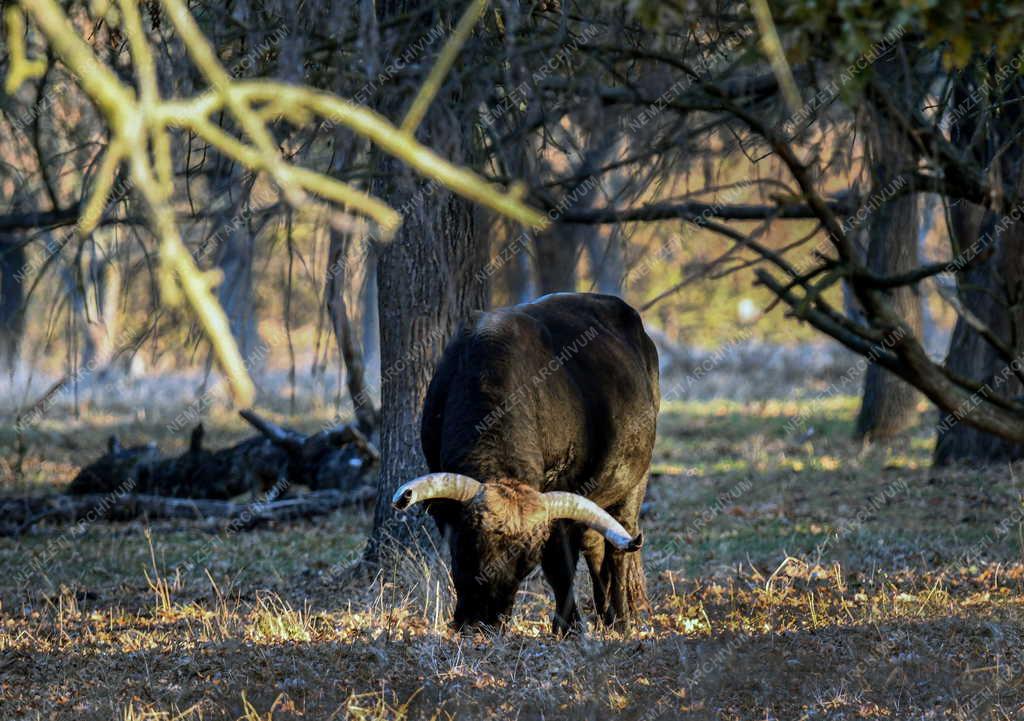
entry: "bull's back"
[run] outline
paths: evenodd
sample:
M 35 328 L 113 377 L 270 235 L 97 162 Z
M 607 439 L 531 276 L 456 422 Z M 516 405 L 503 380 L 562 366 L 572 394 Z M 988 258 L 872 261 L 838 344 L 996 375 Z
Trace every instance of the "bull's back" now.
M 602 295 L 566 293 L 546 296 L 530 303 L 480 314 L 450 342 L 429 388 L 424 410 L 422 439 L 430 470 L 457 471 L 485 480 L 509 477 L 545 490 L 570 490 L 609 502 L 646 470 L 653 444 L 658 403 L 658 367 L 656 351 L 636 311 L 618 297 Z
M 565 366 L 566 374 L 574 380 L 586 409 L 582 420 L 588 439 L 587 460 L 575 475 L 556 479 L 548 489 L 568 490 L 582 493 L 604 505 L 613 503 L 646 474 L 654 444 L 659 398 L 657 350 L 645 330 L 639 314 L 620 298 L 610 295 L 565 293 L 546 296 L 522 307 L 527 313 L 534 312 L 559 338 L 592 336 L 587 346 L 569 359 Z

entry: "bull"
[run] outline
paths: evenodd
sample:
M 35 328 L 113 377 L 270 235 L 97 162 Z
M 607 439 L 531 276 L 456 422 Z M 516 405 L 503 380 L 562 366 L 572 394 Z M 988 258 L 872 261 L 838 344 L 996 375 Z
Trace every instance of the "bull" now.
M 508 620 L 521 582 L 539 563 L 556 599 L 552 630 L 559 635 L 583 628 L 572 585 L 581 551 L 591 575 L 597 619 L 606 624 L 627 624 L 646 603 L 639 519 L 654 442 L 660 397 L 657 352 L 637 312 L 620 298 L 601 294 L 557 293 L 524 304 L 476 314 L 461 326 L 447 347 L 428 387 L 422 417 L 421 442 L 430 473 L 403 484 L 394 494 L 393 503 L 400 511 L 422 501 L 449 544 L 456 603 L 452 627 L 483 624 L 500 627 Z

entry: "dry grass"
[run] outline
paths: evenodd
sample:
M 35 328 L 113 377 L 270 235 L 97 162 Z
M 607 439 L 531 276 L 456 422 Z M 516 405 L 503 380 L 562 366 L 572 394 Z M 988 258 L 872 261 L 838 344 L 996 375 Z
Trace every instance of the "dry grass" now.
M 927 429 L 892 448 L 863 451 L 848 441 L 854 401 L 834 398 L 815 405 L 805 427 L 786 433 L 786 420 L 802 410 L 797 404 L 669 403 L 663 414 L 645 529 L 652 614 L 629 636 L 603 631 L 560 642 L 549 636 L 550 596 L 541 577 L 524 587 L 512 627 L 505 635 L 455 635 L 445 628 L 452 597 L 444 567 L 433 559 L 411 559 L 368 584 L 346 584 L 340 570 L 357 554 L 371 521 L 366 512 L 345 512 L 314 524 L 285 525 L 224 538 L 181 523 L 100 525 L 83 529 L 49 528 L 30 537 L 0 542 L 0 718 L 147 719 L 447 719 L 451 718 L 1008 719 L 1024 714 L 1024 566 L 1021 562 L 1022 480 L 1007 469 L 929 472 Z M 99 429 L 73 450 L 40 444 L 29 453 L 55 477 L 107 429 Z

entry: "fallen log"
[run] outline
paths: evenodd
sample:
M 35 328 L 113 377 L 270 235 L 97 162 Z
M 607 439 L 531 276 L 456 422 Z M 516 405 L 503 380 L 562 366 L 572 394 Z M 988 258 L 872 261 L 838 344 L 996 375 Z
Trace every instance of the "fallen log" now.
M 68 487 L 67 492 L 71 494 L 98 493 L 138 490 L 140 469 L 148 468 L 160 458 L 158 448 L 154 442 L 139 446 L 124 448 L 116 436 L 111 436 L 108 441 L 108 452 L 92 463 L 82 468 Z
M 282 447 L 291 452 L 300 450 L 305 440 L 303 436 L 294 431 L 284 429 L 259 416 L 252 410 L 247 409 L 239 411 L 239 415 L 273 443 Z
M 87 494 L 79 495 L 56 494 L 32 497 L 0 498 L 0 536 L 23 535 L 41 522 L 86 524 L 98 521 L 127 521 L 141 518 L 149 520 L 170 519 L 225 522 L 239 531 L 272 521 L 291 521 L 321 516 L 343 507 L 368 503 L 374 499 L 376 491 L 373 487 L 365 486 L 351 491 L 325 490 L 311 492 L 283 499 L 258 499 L 248 504 L 217 500 L 180 498 L 129 493 Z
M 290 460 L 289 477 L 292 481 L 313 489 L 344 488 L 368 481 L 368 474 L 379 464 L 380 453 L 364 434 L 351 424 L 335 428 L 329 428 L 307 436 L 279 426 L 259 416 L 253 410 L 242 410 L 239 414 L 260 432 L 271 443 L 288 454 Z
M 276 425 L 250 410 L 241 411 L 241 416 L 258 430 L 259 434 L 227 448 L 212 450 L 203 448 L 204 427 L 201 423 L 193 430 L 188 450 L 175 457 L 162 457 L 154 444 L 123 449 L 115 436 L 110 439 L 107 453 L 83 468 L 68 487 L 67 492 L 74 495 L 128 492 L 143 495 L 199 499 L 229 499 L 245 493 L 265 493 L 273 489 L 301 486 L 313 491 L 324 490 L 352 491 L 364 485 L 373 485 L 373 477 L 381 456 L 373 444 L 353 425 L 325 429 L 308 436 Z

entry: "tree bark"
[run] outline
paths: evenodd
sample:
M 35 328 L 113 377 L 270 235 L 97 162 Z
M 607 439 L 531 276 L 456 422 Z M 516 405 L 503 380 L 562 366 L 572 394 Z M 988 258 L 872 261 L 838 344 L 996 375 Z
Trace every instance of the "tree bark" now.
M 1017 359 L 1024 353 L 1024 265 L 1024 225 L 1011 222 L 1006 231 L 996 236 L 993 230 L 1000 217 L 964 201 L 951 208 L 952 233 L 955 239 L 955 247 L 965 248 L 989 235 L 993 244 L 988 257 L 958 275 L 960 303 L 1000 338 L 1017 341 L 1013 350 Z M 947 367 L 958 374 L 987 383 L 1003 396 L 1019 396 L 1024 390 L 1016 377 L 1005 375 L 1006 362 L 991 344 L 960 316 L 955 325 L 946 361 Z M 963 423 L 950 420 L 947 414 L 940 414 L 933 463 L 939 467 L 959 462 L 996 463 L 1024 458 L 1024 446 L 1012 443 Z
M 380 380 L 379 370 L 380 366 L 380 337 L 379 330 L 377 274 L 377 256 L 374 248 L 368 246 L 365 258 L 365 269 L 359 297 L 363 365 L 369 379 L 366 385 L 373 386 L 379 386 Z
M 8 242 L 6 237 L 0 244 L 0 369 L 13 373 L 16 369 L 25 328 L 25 284 L 22 276 L 26 263 L 26 255 L 24 246 L 18 243 Z
M 361 346 L 348 310 L 345 294 L 346 284 L 351 276 L 348 272 L 351 236 L 347 232 L 331 229 L 328 271 L 326 294 L 328 310 L 341 357 L 345 366 L 347 387 L 353 404 L 357 425 L 364 434 L 371 435 L 376 429 L 378 422 L 378 414 L 367 388 Z
M 598 292 L 613 295 L 619 295 L 624 274 L 624 267 L 622 255 L 622 243 L 618 227 L 610 228 L 603 232 L 583 226 L 581 230 L 586 233 L 585 242 L 589 259 L 593 286 Z
M 513 305 L 527 302 L 537 297 L 536 285 L 534 281 L 532 262 L 528 253 L 518 249 L 512 262 L 508 264 L 507 278 L 509 291 Z
M 422 405 L 436 362 L 459 323 L 486 306 L 486 244 L 478 229 L 471 203 L 411 173 L 402 163 L 373 149 L 370 164 L 376 171 L 371 192 L 400 210 L 404 219 L 393 240 L 379 247 L 377 271 L 381 353 L 381 403 L 380 448 L 382 459 L 373 529 L 363 558 L 373 565 L 382 562 L 395 549 L 421 541 L 427 528 L 422 511 L 397 513 L 390 501 L 399 484 L 427 471 L 419 441 Z M 447 85 L 434 101 L 416 134 L 453 162 L 469 165 L 476 154 L 471 112 L 475 105 L 462 97 L 454 98 Z M 380 25 L 424 4 L 421 0 L 397 0 L 378 4 Z M 382 98 L 382 111 L 391 117 L 400 116 L 413 93 L 406 88 Z M 456 21 L 451 14 L 462 9 L 441 6 L 450 24 Z M 418 26 L 429 21 L 421 17 Z M 462 57 L 459 64 L 471 62 Z
M 236 166 L 225 159 L 220 159 L 221 166 L 214 180 L 214 192 L 216 196 L 224 196 L 224 210 L 216 219 L 212 238 L 207 241 L 215 244 L 217 266 L 223 271 L 223 279 L 217 288 L 217 296 L 228 318 L 231 330 L 243 358 L 250 359 L 260 341 L 257 327 L 253 289 L 254 234 L 250 225 L 250 218 L 242 212 L 250 186 L 243 186 Z
M 950 239 L 954 254 L 980 254 L 980 258 L 957 274 L 957 299 L 962 308 L 985 326 L 1008 347 L 1013 362 L 1020 362 L 1024 349 L 1024 224 L 1007 219 L 962 200 L 950 208 Z M 1014 78 L 1015 85 L 1007 90 L 1007 97 L 1016 97 L 1016 102 L 1005 102 L 998 115 L 990 119 L 990 126 L 979 143 L 975 118 L 969 115 L 953 125 L 951 137 L 955 145 L 971 155 L 978 165 L 1007 179 L 1019 179 L 1024 161 L 1024 150 L 1016 140 L 1022 113 L 1021 102 L 1024 97 L 1024 82 Z M 955 326 L 946 361 L 948 369 L 990 385 L 994 392 L 1005 397 L 1019 397 L 1023 387 L 1015 374 L 1006 372 L 1010 361 L 974 328 L 961 311 Z M 1013 443 L 955 421 L 949 414 L 940 414 L 933 463 L 940 466 L 958 462 L 995 463 L 1024 458 L 1024 445 Z M 966 78 L 958 84 L 954 98 L 961 104 L 972 92 L 971 79 Z
M 918 266 L 918 207 L 916 195 L 908 194 L 885 202 L 870 216 L 868 230 L 867 265 L 869 270 L 882 276 L 895 275 L 912 270 Z M 917 405 L 921 398 L 918 390 L 873 362 L 865 373 L 861 407 L 856 421 L 855 436 L 867 441 L 879 441 L 895 436 L 916 424 L 918 417 Z M 874 107 L 868 111 L 870 126 L 867 133 L 873 183 L 872 197 L 881 199 L 889 193 L 894 178 L 915 164 L 915 152 L 896 121 Z M 920 298 L 915 285 L 890 290 L 889 297 L 894 313 L 903 318 L 916 337 L 921 337 L 923 326 Z M 879 61 L 881 71 L 889 74 L 893 92 L 900 92 L 905 84 L 904 56 L 894 52 Z
M 388 541 L 411 542 L 419 514 L 403 513 L 397 518 L 390 499 L 400 484 L 427 471 L 420 446 L 420 417 L 427 388 L 440 353 L 460 322 L 486 305 L 485 283 L 473 273 L 483 268 L 486 257 L 476 231 L 473 208 L 463 199 L 438 191 L 439 197 L 404 221 L 403 226 L 389 246 L 382 250 L 378 263 L 379 305 L 381 348 L 381 442 L 382 464 L 373 530 L 366 556 L 375 561 Z M 390 161 L 394 173 L 404 172 Z M 415 179 L 410 185 L 423 185 Z
M 541 295 L 556 292 L 576 290 L 576 267 L 579 245 L 577 235 L 572 228 L 564 226 L 560 228 L 556 226 L 535 235 L 535 245 L 539 291 Z
M 95 236 L 88 247 L 88 255 L 83 258 L 83 295 L 86 325 L 86 344 L 81 365 L 91 365 L 106 372 L 107 366 L 115 351 L 121 323 L 120 307 L 121 289 L 121 274 L 115 261 L 109 254 L 109 248 L 102 246 Z

